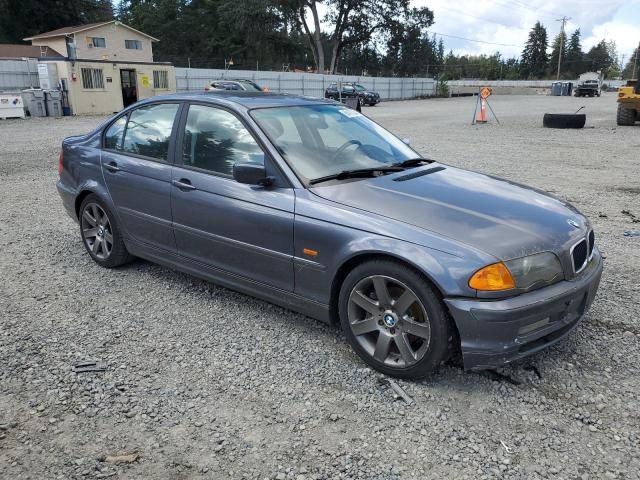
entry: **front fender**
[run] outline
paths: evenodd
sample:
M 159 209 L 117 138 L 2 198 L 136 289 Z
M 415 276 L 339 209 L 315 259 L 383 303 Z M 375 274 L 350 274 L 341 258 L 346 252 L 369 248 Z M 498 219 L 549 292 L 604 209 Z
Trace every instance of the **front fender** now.
M 393 220 L 333 204 L 329 205 L 322 201 L 318 202 L 305 191 L 296 192 L 295 236 L 294 245 L 295 293 L 325 304 L 330 304 L 334 281 L 344 270 L 345 266 L 351 265 L 358 258 L 376 255 L 391 257 L 410 265 L 430 279 L 443 295 L 449 297 L 474 297 L 477 293 L 468 287 L 467 282 L 470 275 L 483 266 L 497 261 L 492 257 L 472 249 L 467 250 L 454 241 L 448 242 L 426 231 L 420 231 L 416 228 Z M 412 238 L 420 241 L 408 241 L 403 238 Z

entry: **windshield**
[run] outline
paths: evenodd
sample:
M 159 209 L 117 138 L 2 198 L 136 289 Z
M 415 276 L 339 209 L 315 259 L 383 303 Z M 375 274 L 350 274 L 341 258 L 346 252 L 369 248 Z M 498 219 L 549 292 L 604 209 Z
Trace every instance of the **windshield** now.
M 358 91 L 365 91 L 366 89 L 362 85 L 356 84 L 355 87 Z
M 247 90 L 251 91 L 255 90 L 256 91 L 262 92 L 263 91 L 261 87 L 260 87 L 255 83 L 251 81 L 245 80 L 241 82 L 245 87 Z
M 357 111 L 338 105 L 313 105 L 256 109 L 250 111 L 253 117 L 292 168 L 305 182 L 349 170 L 387 167 L 419 156 L 416 152 L 396 137 Z

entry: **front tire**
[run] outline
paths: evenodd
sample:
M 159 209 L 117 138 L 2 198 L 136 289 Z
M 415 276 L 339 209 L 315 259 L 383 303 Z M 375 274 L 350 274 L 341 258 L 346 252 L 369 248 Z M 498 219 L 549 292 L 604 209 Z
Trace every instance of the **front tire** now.
M 449 345 L 452 333 L 450 321 L 445 308 L 432 287 L 425 278 L 405 265 L 387 260 L 376 260 L 363 263 L 350 272 L 343 282 L 339 297 L 339 313 L 341 325 L 347 339 L 354 350 L 366 363 L 382 373 L 401 378 L 412 378 L 424 376 L 433 372 L 448 358 L 450 350 Z
M 132 256 L 128 253 L 122 237 L 122 233 L 115 217 L 110 208 L 96 194 L 90 194 L 83 201 L 80 207 L 79 216 L 80 233 L 84 245 L 91 258 L 99 265 L 106 268 L 112 268 L 120 266 L 132 260 Z
M 619 102 L 617 112 L 617 126 L 633 126 L 635 123 L 637 114 L 635 110 L 626 108 Z

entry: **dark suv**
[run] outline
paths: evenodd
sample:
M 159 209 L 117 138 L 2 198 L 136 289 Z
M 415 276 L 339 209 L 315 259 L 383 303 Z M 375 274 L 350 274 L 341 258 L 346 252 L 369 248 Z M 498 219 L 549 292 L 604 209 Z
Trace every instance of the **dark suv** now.
M 357 83 L 342 83 L 341 88 L 342 86 L 341 92 L 338 91 L 337 83 L 331 83 L 325 91 L 325 98 L 337 100 L 341 98 L 352 98 L 359 97 L 361 104 L 365 104 L 373 106 L 380 102 L 380 95 L 376 92 L 367 89 L 363 86 Z

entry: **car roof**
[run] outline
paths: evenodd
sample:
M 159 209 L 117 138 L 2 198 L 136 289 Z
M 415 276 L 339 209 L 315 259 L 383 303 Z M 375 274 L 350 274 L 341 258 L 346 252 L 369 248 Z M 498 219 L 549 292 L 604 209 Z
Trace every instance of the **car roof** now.
M 154 102 L 166 100 L 177 101 L 175 100 L 206 102 L 233 107 L 241 106 L 247 109 L 286 106 L 300 106 L 324 104 L 337 104 L 334 101 L 313 97 L 276 93 L 241 91 L 213 90 L 202 92 L 179 93 L 161 96 L 151 97 L 138 103 Z

